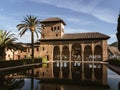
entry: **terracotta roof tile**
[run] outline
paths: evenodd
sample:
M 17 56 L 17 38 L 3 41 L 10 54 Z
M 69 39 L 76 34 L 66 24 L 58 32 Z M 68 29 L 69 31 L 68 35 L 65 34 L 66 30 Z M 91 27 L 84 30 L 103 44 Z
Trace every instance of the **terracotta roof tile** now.
M 64 21 L 60 18 L 56 17 L 52 18 L 50 18 L 42 20 L 41 23 L 54 22 L 63 22 L 64 25 L 66 25 Z
M 39 39 L 42 40 L 88 40 L 92 39 L 90 40 L 97 39 L 107 39 L 111 38 L 107 35 L 97 32 L 92 32 L 88 33 L 74 33 L 68 34 L 64 34 L 63 37 L 59 38 L 55 38 L 43 39 Z
M 99 38 L 103 39 L 106 39 L 110 37 L 108 36 L 107 35 L 96 32 L 92 32 L 90 33 L 80 33 L 68 34 L 64 34 L 62 38 L 60 39 L 98 39 L 96 38 L 101 39 Z

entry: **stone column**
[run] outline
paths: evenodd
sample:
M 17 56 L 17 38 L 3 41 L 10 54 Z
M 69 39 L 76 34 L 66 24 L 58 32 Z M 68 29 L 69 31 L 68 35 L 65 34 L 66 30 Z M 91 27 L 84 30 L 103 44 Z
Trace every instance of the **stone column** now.
M 107 52 L 107 40 L 103 40 L 102 43 L 102 48 L 103 56 L 102 54 L 103 61 L 107 60 L 108 55 Z
M 81 44 L 81 50 L 82 48 L 81 53 L 82 57 L 81 55 L 82 61 L 83 63 L 84 59 L 84 49 L 85 45 L 83 44 Z
M 53 72 L 54 74 L 53 69 L 53 61 L 52 63 L 53 59 L 53 51 L 54 47 L 55 46 L 51 45 L 51 51 L 52 49 L 51 54 L 52 52 L 50 61 L 49 65 L 50 63 L 51 67 L 52 78 L 54 78 L 54 76 Z
M 94 51 L 94 44 L 93 42 L 91 46 L 92 48 L 92 60 L 93 62 L 95 58 Z
M 69 61 L 71 61 L 71 57 L 72 49 L 72 44 L 69 44 Z
M 60 46 L 60 61 L 62 61 L 62 48 L 63 48 L 61 44 Z
M 60 45 L 60 78 L 62 78 L 63 77 L 62 72 L 63 63 L 62 62 L 62 45 Z
M 72 48 L 72 44 L 69 44 L 69 79 L 72 79 L 72 75 L 71 68 L 71 56 Z
M 81 55 L 82 61 L 81 65 L 82 63 L 82 80 L 85 80 L 84 67 L 84 62 L 83 64 L 84 60 L 84 49 L 85 45 L 83 44 L 81 44 L 81 53 L 82 57 Z

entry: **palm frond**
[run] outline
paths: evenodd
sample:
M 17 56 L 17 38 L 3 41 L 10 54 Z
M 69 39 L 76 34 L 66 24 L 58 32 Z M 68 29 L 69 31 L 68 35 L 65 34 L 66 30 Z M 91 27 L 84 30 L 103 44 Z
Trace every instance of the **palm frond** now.
M 20 36 L 24 35 L 24 34 L 27 30 L 31 30 L 32 31 L 33 26 L 35 30 L 34 30 L 38 38 L 39 34 L 38 33 L 42 34 L 40 32 L 40 30 L 42 25 L 41 24 L 39 19 L 36 18 L 38 17 L 31 15 L 26 15 L 26 18 L 25 16 L 22 22 L 23 23 L 21 23 L 16 26 L 20 32 L 19 34 Z
M 16 42 L 17 38 L 15 38 L 15 34 L 11 34 L 11 33 L 9 30 L 8 32 L 5 30 L 0 30 L 0 57 L 1 55 L 3 59 L 4 58 L 5 52 L 5 48 L 12 49 L 16 49 L 14 48 L 18 49 L 18 45 L 16 45 L 15 40 Z
M 19 34 L 21 38 L 22 34 L 23 36 L 24 34 L 28 29 L 27 28 L 23 28 L 20 32 Z

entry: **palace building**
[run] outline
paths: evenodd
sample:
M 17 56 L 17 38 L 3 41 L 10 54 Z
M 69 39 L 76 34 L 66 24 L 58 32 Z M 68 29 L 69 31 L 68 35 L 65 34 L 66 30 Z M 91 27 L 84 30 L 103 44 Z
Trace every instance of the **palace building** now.
M 90 61 L 103 61 L 107 60 L 108 55 L 107 52 L 107 41 L 110 37 L 104 34 L 98 32 L 78 33 L 67 33 L 69 34 L 64 33 L 64 28 L 66 24 L 62 19 L 55 17 L 57 18 L 49 18 L 42 21 L 41 20 L 41 24 L 45 25 L 44 26 L 44 30 L 43 28 L 42 33 L 40 40 L 39 38 L 40 43 L 35 44 L 34 53 L 35 51 L 34 56 L 37 57 L 47 58 L 47 60 L 51 62 L 54 61 Z M 27 43 L 21 43 L 25 48 L 25 50 L 23 51 L 15 51 L 15 53 L 11 52 L 11 55 L 9 51 L 6 57 L 8 58 L 6 59 L 11 59 L 13 58 L 17 60 L 18 59 L 27 58 L 31 57 L 31 44 Z
M 107 81 L 106 79 L 107 73 L 107 69 L 99 62 L 104 61 L 106 61 L 108 57 L 107 51 L 108 53 L 107 46 L 107 41 L 110 37 L 104 34 L 98 32 L 78 33 L 67 33 L 69 34 L 64 33 L 64 28 L 66 24 L 62 19 L 58 18 L 49 18 L 42 21 L 41 22 L 44 26 L 44 27 L 41 33 L 42 33 L 40 40 L 39 38 L 40 43 L 35 44 L 34 49 L 34 56 L 37 57 L 41 57 L 48 60 L 51 63 L 47 64 L 42 64 L 42 68 L 37 69 L 33 72 L 40 78 L 63 78 L 79 80 L 90 80 L 94 81 L 96 80 L 101 82 L 106 85 Z M 25 48 L 25 50 L 23 51 L 18 51 L 15 53 L 12 53 L 14 59 L 18 60 L 19 59 L 31 57 L 31 44 L 23 44 Z M 9 57 L 7 58 L 12 58 L 9 54 Z
M 48 59 L 46 60 L 53 61 L 60 60 L 60 61 L 64 60 L 73 61 L 103 61 L 107 60 L 107 41 L 110 37 L 104 34 L 98 32 L 78 33 L 71 33 L 65 34 L 64 32 L 64 28 L 66 24 L 62 19 L 58 18 L 49 18 L 42 21 L 41 22 L 43 25 L 44 23 L 44 29 L 42 31 L 42 35 L 40 41 L 40 55 L 41 57 L 45 57 Z

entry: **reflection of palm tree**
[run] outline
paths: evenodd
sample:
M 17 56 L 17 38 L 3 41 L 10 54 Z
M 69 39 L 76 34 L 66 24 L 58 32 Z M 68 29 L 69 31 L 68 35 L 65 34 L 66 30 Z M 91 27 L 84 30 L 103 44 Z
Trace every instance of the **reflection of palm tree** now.
M 25 20 L 21 22 L 23 23 L 17 25 L 18 30 L 20 30 L 19 36 L 20 34 L 20 36 L 24 35 L 24 33 L 28 30 L 32 31 L 31 32 L 31 43 L 32 45 L 31 44 L 32 50 L 32 55 L 31 53 L 32 57 L 32 62 L 34 62 L 34 31 L 36 34 L 38 38 L 38 32 L 41 33 L 40 30 L 41 30 L 40 26 L 41 28 L 40 20 L 37 19 L 37 17 L 29 15 L 30 16 L 27 16 L 23 19 Z M 31 90 L 33 90 L 34 86 L 33 88 L 34 79 L 33 77 L 34 71 L 34 66 L 32 69 L 31 83 Z

